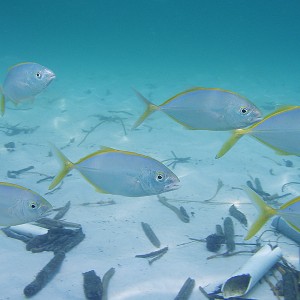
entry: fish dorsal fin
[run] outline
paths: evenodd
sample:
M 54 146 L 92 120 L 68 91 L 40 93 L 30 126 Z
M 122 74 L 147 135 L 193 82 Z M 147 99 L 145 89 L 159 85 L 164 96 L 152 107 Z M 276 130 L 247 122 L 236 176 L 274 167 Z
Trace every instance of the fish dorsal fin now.
M 149 156 L 133 152 L 129 151 L 119 150 L 109 147 L 105 146 L 101 146 L 101 150 L 98 153 L 98 154 L 103 153 L 110 152 L 121 153 L 127 155 L 140 156 L 138 157 L 150 158 Z
M 27 191 L 33 194 L 40 196 L 38 193 L 32 190 L 22 186 L 16 184 L 5 182 L 0 182 L 0 185 L 5 186 L 17 188 L 21 190 Z
M 190 88 L 179 93 L 170 98 L 160 105 L 161 106 L 165 105 L 165 104 L 169 103 L 176 98 L 177 98 L 188 93 L 198 91 L 204 90 L 207 91 L 217 91 L 229 93 L 235 95 L 248 101 L 249 101 L 247 98 L 237 93 L 232 91 L 219 88 L 212 88 L 196 87 L 192 87 L 194 88 Z
M 113 148 L 101 145 L 100 147 L 100 151 L 107 152 L 114 152 L 119 151 Z
M 17 64 L 16 64 L 8 68 L 8 71 L 12 70 L 12 69 L 21 65 L 30 64 L 33 62 L 22 62 Z
M 119 150 L 109 147 L 105 146 L 101 146 L 101 149 L 86 156 L 82 158 L 75 163 L 76 165 L 87 159 L 88 159 L 97 155 L 101 155 L 107 153 L 121 153 L 127 155 L 140 156 L 138 157 L 150 158 L 150 157 L 145 155 L 136 153 L 134 152 Z

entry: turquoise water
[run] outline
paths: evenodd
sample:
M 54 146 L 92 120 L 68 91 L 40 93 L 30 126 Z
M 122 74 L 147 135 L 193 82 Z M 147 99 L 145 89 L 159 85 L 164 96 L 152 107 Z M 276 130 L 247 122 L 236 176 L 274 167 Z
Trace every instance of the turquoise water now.
M 132 90 L 133 86 L 157 104 L 186 89 L 197 86 L 228 89 L 246 96 L 266 113 L 283 104 L 299 105 L 300 85 L 300 20 L 299 16 L 300 2 L 296 0 L 234 1 L 167 0 L 89 1 L 24 1 L 11 0 L 1 4 L 1 15 L 0 77 L 2 82 L 9 67 L 19 62 L 34 61 L 48 67 L 56 73 L 56 80 L 32 103 L 26 103 L 16 107 L 10 102 L 0 124 L 3 131 L 10 125 L 37 129 L 30 134 L 22 132 L 12 137 L 0 131 L 2 162 L 0 181 L 7 181 L 25 186 L 45 195 L 49 182 L 37 183 L 42 174 L 55 175 L 59 165 L 49 154 L 48 141 L 65 150 L 66 155 L 75 161 L 96 150 L 102 145 L 149 155 L 161 160 L 172 158 L 171 150 L 180 157 L 192 157 L 187 163 L 177 165 L 174 171 L 182 180 L 182 188 L 165 196 L 177 200 L 172 203 L 180 207 L 180 200 L 209 199 L 214 194 L 219 178 L 225 183 L 216 199 L 221 205 L 211 206 L 190 202 L 182 202 L 188 212 L 196 212 L 188 225 L 179 221 L 157 202 L 156 196 L 137 200 L 119 196 L 99 195 L 74 170 L 72 177 L 66 179 L 62 188 L 55 193 L 44 196 L 56 207 L 63 206 L 69 199 L 73 204 L 65 220 L 82 224 L 86 239 L 66 255 L 68 259 L 60 273 L 37 295 L 35 299 L 84 299 L 81 273 L 94 269 L 101 277 L 111 266 L 117 269 L 110 286 L 109 299 L 173 299 L 188 276 L 194 277 L 197 284 L 190 299 L 204 299 L 197 286 L 207 284 L 224 271 L 225 258 L 207 264 L 206 257 L 211 255 L 202 244 L 200 249 L 193 246 L 178 248 L 177 244 L 188 242 L 187 236 L 203 238 L 214 231 L 215 224 L 223 222 L 230 203 L 242 202 L 241 208 L 253 220 L 256 212 L 242 192 L 231 188 L 242 186 L 251 176 L 260 178 L 265 189 L 276 194 L 285 183 L 298 180 L 299 157 L 281 157 L 255 140 L 245 139 L 233 148 L 226 158 L 216 162 L 214 157 L 227 137 L 228 133 L 188 131 L 162 114 L 157 113 L 146 120 L 140 130 L 129 130 L 144 109 Z M 0 299 L 23 299 L 23 289 L 52 256 L 48 253 L 29 255 L 20 242 L 1 236 L 1 260 L 5 271 L 0 284 Z M 159 261 L 151 267 L 135 259 L 133 255 L 152 251 L 139 226 L 140 221 L 149 223 L 171 249 L 165 261 Z M 35 170 L 13 179 L 7 177 L 7 170 L 17 170 L 33 165 Z M 116 205 L 86 209 L 80 203 L 115 200 Z M 286 245 L 286 255 L 297 265 L 296 245 Z M 114 122 L 106 122 L 86 137 L 86 132 L 101 121 L 101 116 L 114 117 Z M 248 257 L 234 257 L 227 268 L 232 271 Z M 250 296 L 259 300 L 269 287 L 265 285 Z M 12 141 L 17 145 L 14 153 L 9 153 L 3 145 Z M 237 235 L 244 236 L 246 230 L 237 224 Z M 293 168 L 286 167 L 283 158 L 293 161 Z M 288 191 L 294 196 L 300 195 L 296 187 Z M 123 117 L 124 128 L 118 117 Z

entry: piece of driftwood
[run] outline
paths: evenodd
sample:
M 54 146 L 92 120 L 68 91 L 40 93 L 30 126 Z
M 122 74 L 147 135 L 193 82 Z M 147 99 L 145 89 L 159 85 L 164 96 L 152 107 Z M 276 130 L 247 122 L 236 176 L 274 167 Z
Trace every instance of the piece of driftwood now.
M 224 233 L 225 241 L 227 248 L 228 251 L 230 252 L 235 250 L 234 233 L 234 228 L 232 220 L 230 217 L 226 217 L 223 224 L 224 228 Z
M 39 224 L 39 225 L 49 229 L 52 228 L 72 227 L 73 228 L 81 228 L 81 224 L 70 222 L 65 221 L 61 220 L 57 220 L 49 218 L 42 218 L 36 221 L 35 222 Z
M 28 171 L 34 169 L 34 166 L 30 166 L 19 170 L 13 171 L 7 171 L 7 177 L 10 178 L 14 178 L 12 179 L 18 178 L 19 175 Z
M 103 291 L 102 296 L 102 300 L 106 300 L 108 299 L 107 294 L 108 296 L 108 289 L 109 283 L 111 279 L 115 272 L 115 268 L 111 268 L 103 275 L 102 282 Z
M 168 247 L 165 247 L 159 250 L 144 254 L 137 255 L 134 257 L 141 258 L 150 258 L 150 259 L 159 257 L 159 258 L 163 256 L 168 250 Z M 149 264 L 151 264 L 150 262 Z
M 248 225 L 246 216 L 240 211 L 236 208 L 234 204 L 230 206 L 229 211 L 230 215 L 239 221 L 239 222 L 247 227 L 247 225 Z
M 70 207 L 71 203 L 72 202 L 68 201 L 65 206 L 61 207 L 58 212 L 53 218 L 54 220 L 58 220 L 64 217 L 65 215 L 68 211 Z
M 185 208 L 183 212 L 183 207 L 180 209 L 168 203 L 167 198 L 162 196 L 158 195 L 159 202 L 163 204 L 165 206 L 172 210 L 177 215 L 180 220 L 186 223 L 189 223 L 190 219 L 188 215 L 185 210 Z
M 181 288 L 179 292 L 175 298 L 173 299 L 176 300 L 187 300 L 190 296 L 194 288 L 195 284 L 195 280 L 189 277 L 190 278 L 187 278 L 184 284 Z
M 220 190 L 224 185 L 221 179 L 218 179 L 218 183 L 216 191 L 212 197 L 203 201 L 208 202 L 214 199 L 217 195 Z
M 22 241 L 26 243 L 30 241 L 32 238 L 33 237 L 24 236 L 26 235 L 19 234 L 12 230 L 8 227 L 4 228 L 2 228 L 2 230 L 5 234 L 7 236 L 11 238 L 17 239 Z
M 31 297 L 37 294 L 40 290 L 44 288 L 47 284 L 56 274 L 58 272 L 65 257 L 65 252 L 61 251 L 55 254 L 55 255 L 50 261 L 37 275 L 33 282 L 26 286 L 24 290 L 24 293 L 26 297 Z
M 86 202 L 79 204 L 82 206 L 103 206 L 116 204 L 117 203 L 113 200 L 99 200 L 101 201 L 91 202 Z
M 100 126 L 105 123 L 119 123 L 121 126 L 123 130 L 125 136 L 127 135 L 126 126 L 125 128 L 124 120 L 126 120 L 126 118 L 122 118 L 118 116 L 107 116 L 101 115 L 97 114 L 99 115 L 93 115 L 93 117 L 97 117 L 99 121 L 96 125 L 92 126 L 90 129 L 86 130 L 87 129 L 82 129 L 82 133 L 83 131 L 85 134 L 83 138 L 78 144 L 79 147 L 85 140 L 86 140 L 88 136 Z
M 177 164 L 180 163 L 186 163 L 190 162 L 191 158 L 192 157 L 185 157 L 183 158 L 177 157 L 175 153 L 173 152 L 175 151 L 171 151 L 171 152 L 173 156 L 173 158 L 168 159 L 161 161 L 164 162 L 172 161 L 166 165 L 169 167 L 172 167 L 172 169 L 175 169 Z
M 142 222 L 141 221 L 142 228 L 145 234 L 149 240 L 155 247 L 159 248 L 160 246 L 160 242 L 158 238 L 152 229 L 149 224 Z
M 93 270 L 83 273 L 84 282 L 83 284 L 84 288 L 84 292 L 86 299 L 91 300 L 102 300 L 103 290 L 101 279 L 99 276 L 97 276 L 94 270 Z
M 18 126 L 22 123 L 19 123 L 15 125 L 10 125 L 7 123 L 3 125 L 0 125 L 0 131 L 4 133 L 4 134 L 8 136 L 12 136 L 17 135 L 22 133 L 26 134 L 30 134 L 32 133 L 40 127 L 40 126 L 31 127 L 27 127 L 27 126 L 22 127 Z

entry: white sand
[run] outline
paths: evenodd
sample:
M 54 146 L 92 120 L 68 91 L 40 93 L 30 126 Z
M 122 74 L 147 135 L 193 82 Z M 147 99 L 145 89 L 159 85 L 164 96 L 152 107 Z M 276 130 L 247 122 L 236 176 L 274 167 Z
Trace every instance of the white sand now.
M 254 219 L 256 212 L 243 191 L 231 188 L 239 188 L 252 178 L 259 177 L 265 192 L 281 194 L 282 185 L 291 181 L 298 181 L 299 157 L 279 157 L 271 149 L 248 137 L 242 138 L 227 155 L 216 161 L 214 157 L 230 133 L 222 132 L 188 131 L 161 113 L 155 113 L 136 131 L 129 130 L 144 108 L 130 89 L 130 78 L 120 86 L 121 78 L 100 78 L 96 76 L 84 85 L 73 81 L 65 82 L 58 80 L 31 105 L 25 105 L 19 108 L 34 107 L 25 111 L 8 109 L 0 122 L 29 127 L 40 126 L 34 133 L 8 136 L 1 133 L 1 163 L 0 176 L 1 180 L 23 185 L 45 195 L 50 182 L 36 183 L 41 177 L 37 172 L 52 175 L 57 173 L 59 166 L 54 157 L 48 157 L 48 141 L 59 147 L 67 145 L 72 138 L 76 140 L 62 151 L 74 161 L 96 150 L 102 145 L 149 155 L 159 160 L 172 158 L 171 149 L 180 157 L 192 157 L 189 163 L 177 165 L 174 171 L 180 178 L 182 187 L 178 190 L 164 194 L 177 208 L 182 204 L 188 213 L 194 213 L 189 223 L 184 223 L 170 210 L 157 201 L 157 197 L 130 198 L 97 193 L 76 171 L 72 171 L 72 176 L 65 179 L 61 189 L 44 197 L 57 208 L 71 200 L 71 208 L 65 217 L 67 221 L 80 223 L 86 236 L 83 242 L 66 254 L 61 270 L 53 279 L 34 299 L 84 299 L 82 273 L 94 269 L 100 277 L 113 266 L 116 271 L 110 282 L 108 297 L 114 300 L 160 300 L 173 299 L 189 276 L 197 281 L 190 300 L 205 299 L 198 288 L 222 280 L 231 274 L 248 259 L 251 255 L 239 255 L 206 260 L 215 253 L 208 252 L 204 243 L 194 243 L 178 246 L 189 241 L 188 237 L 201 239 L 215 232 L 215 224 L 223 224 L 224 217 L 229 216 L 228 209 L 233 202 L 247 216 L 249 223 Z M 52 257 L 52 253 L 46 252 L 34 254 L 25 250 L 25 245 L 20 241 L 8 238 L 1 233 L 0 240 L 1 273 L 0 280 L 0 300 L 24 299 L 23 289 Z M 156 103 L 160 103 L 168 97 L 198 82 L 212 82 L 213 78 L 205 80 L 195 78 L 189 84 L 185 80 L 176 86 L 155 81 L 152 87 L 141 79 L 134 86 Z M 164 256 L 150 266 L 146 260 L 134 256 L 156 250 L 147 239 L 141 227 L 141 222 L 149 223 L 162 243 L 161 247 L 168 246 L 169 250 Z M 285 258 L 298 267 L 298 247 L 291 240 L 269 233 L 263 236 L 264 243 L 278 244 L 282 248 Z M 105 123 L 90 134 L 81 146 L 77 146 L 84 136 L 82 130 L 97 125 L 98 119 L 92 114 L 99 114 L 125 117 L 126 137 L 119 123 Z M 262 281 L 246 296 L 262 300 L 275 298 L 266 282 Z M 33 173 L 22 174 L 16 179 L 7 178 L 7 171 L 21 169 L 34 165 Z M 236 242 L 242 242 L 247 229 L 234 219 Z M 84 202 L 94 202 L 103 200 L 114 200 L 117 204 L 106 206 L 80 206 Z M 283 199 L 283 203 L 299 194 L 300 186 L 294 185 L 287 189 L 292 195 Z M 202 203 L 206 199 L 212 197 L 216 190 L 219 178 L 225 185 L 210 203 Z M 9 154 L 3 145 L 12 141 L 16 143 L 16 151 Z M 268 96 L 266 90 L 256 90 L 258 98 L 264 94 L 266 102 L 274 95 Z M 284 167 L 283 159 L 290 159 L 294 164 L 293 168 Z M 133 114 L 109 113 L 108 110 L 123 110 Z M 237 250 L 245 250 L 254 248 L 249 246 L 237 246 Z M 214 86 L 221 86 L 216 78 Z M 277 166 L 271 159 L 283 164 Z M 227 251 L 224 245 L 219 253 Z M 269 223 L 262 230 L 270 229 Z M 230 88 L 226 82 L 222 87 Z M 147 125 L 153 128 L 149 133 Z M 63 86 L 71 86 L 62 90 Z M 270 174 L 270 168 L 275 175 Z M 249 95 L 245 89 L 244 94 Z

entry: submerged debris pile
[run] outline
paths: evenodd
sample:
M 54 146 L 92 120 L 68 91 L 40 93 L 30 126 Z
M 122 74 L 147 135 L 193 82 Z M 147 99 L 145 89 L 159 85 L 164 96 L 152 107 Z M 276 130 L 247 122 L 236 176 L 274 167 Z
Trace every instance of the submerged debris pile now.
M 30 229 L 22 232 L 16 232 L 14 227 L 8 227 L 3 229 L 3 232 L 9 237 L 21 240 L 26 243 L 26 250 L 36 253 L 44 251 L 50 251 L 54 253 L 54 257 L 50 261 L 37 275 L 35 279 L 30 284 L 25 287 L 24 291 L 25 297 L 31 297 L 38 293 L 43 288 L 47 285 L 58 272 L 67 252 L 68 252 L 82 241 L 85 237 L 80 224 L 61 221 L 58 219 L 63 217 L 70 208 L 70 201 L 65 206 L 59 209 L 58 212 L 53 219 L 47 218 L 40 219 L 37 223 L 49 229 L 43 234 L 33 235 Z M 63 228 L 69 225 L 76 228 L 74 229 Z M 42 228 L 37 226 L 33 227 Z

